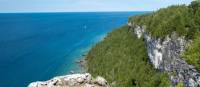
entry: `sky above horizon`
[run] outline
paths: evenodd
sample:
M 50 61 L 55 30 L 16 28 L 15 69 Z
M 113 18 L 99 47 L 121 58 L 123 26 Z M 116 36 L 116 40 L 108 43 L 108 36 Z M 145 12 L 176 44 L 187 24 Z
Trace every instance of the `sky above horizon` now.
M 159 9 L 160 8 L 166 7 L 170 5 L 184 4 L 188 4 L 193 0 L 0 0 L 0 13 L 19 12 L 89 12 L 108 11 L 154 11 Z

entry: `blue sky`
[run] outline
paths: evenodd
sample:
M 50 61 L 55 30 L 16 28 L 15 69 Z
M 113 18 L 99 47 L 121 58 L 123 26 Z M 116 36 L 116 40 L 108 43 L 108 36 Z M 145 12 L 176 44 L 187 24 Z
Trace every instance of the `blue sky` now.
M 160 8 L 166 7 L 173 4 L 188 4 L 193 0 L 0 0 L 0 12 L 23 12 L 81 12 L 100 11 L 149 11 L 156 10 Z

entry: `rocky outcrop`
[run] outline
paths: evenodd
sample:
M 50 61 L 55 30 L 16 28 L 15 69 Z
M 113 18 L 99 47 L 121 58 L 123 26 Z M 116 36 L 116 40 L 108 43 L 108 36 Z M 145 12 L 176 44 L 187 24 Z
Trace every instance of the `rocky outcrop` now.
M 54 77 L 53 79 L 46 81 L 41 82 L 41 81 L 31 83 L 28 87 L 110 87 L 106 80 L 103 78 L 99 76 L 97 78 L 93 79 L 95 78 L 91 78 L 93 77 L 88 73 L 84 74 L 75 74 L 63 76 Z
M 182 59 L 180 55 L 183 53 L 186 48 L 191 42 L 192 41 L 186 40 L 184 36 L 180 37 L 174 32 L 170 35 L 169 35 L 164 38 L 156 38 L 152 37 L 149 33 L 145 31 L 145 26 L 140 26 L 130 23 L 128 23 L 129 26 L 134 32 L 137 36 L 138 38 L 142 38 L 143 37 L 145 39 L 147 48 L 148 54 L 150 61 L 154 66 L 155 68 L 160 70 L 161 71 L 165 71 L 169 73 L 172 84 L 174 87 L 178 82 L 182 82 L 184 83 L 186 87 L 200 87 L 200 73 L 198 73 L 194 66 L 190 65 Z

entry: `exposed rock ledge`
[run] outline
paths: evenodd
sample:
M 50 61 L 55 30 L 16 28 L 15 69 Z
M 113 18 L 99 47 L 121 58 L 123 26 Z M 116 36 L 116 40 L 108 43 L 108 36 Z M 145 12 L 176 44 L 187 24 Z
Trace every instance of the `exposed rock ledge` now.
M 34 82 L 28 85 L 30 86 L 27 87 L 110 87 L 106 80 L 103 78 L 99 76 L 98 77 L 94 79 L 95 78 L 92 78 L 91 74 L 87 73 L 85 74 L 74 74 L 62 76 L 54 77 L 53 79 L 46 81 L 40 81 Z

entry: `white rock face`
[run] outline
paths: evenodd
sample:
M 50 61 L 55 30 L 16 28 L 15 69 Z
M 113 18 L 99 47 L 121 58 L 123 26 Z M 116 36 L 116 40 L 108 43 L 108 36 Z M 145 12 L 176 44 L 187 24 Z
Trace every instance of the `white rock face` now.
M 135 31 L 134 31 L 138 38 L 141 38 L 144 32 L 144 29 L 139 26 L 138 25 L 135 29 Z
M 53 79 L 46 81 L 40 81 L 34 82 L 28 85 L 30 86 L 27 87 L 110 87 L 109 85 L 105 79 L 99 76 L 95 79 L 92 79 L 92 76 L 88 73 L 84 74 L 75 74 L 63 76 L 54 77 Z
M 164 38 L 163 39 L 159 38 L 155 38 L 150 35 L 149 33 L 145 31 L 145 26 L 140 26 L 129 23 L 128 25 L 131 30 L 132 28 L 135 34 L 136 34 L 138 38 L 141 38 L 142 36 L 143 35 L 146 42 L 147 49 L 149 58 L 151 63 L 153 64 L 155 68 L 161 70 L 161 71 L 174 72 L 177 74 L 174 76 L 171 75 L 170 78 L 174 86 L 175 84 L 176 86 L 177 82 L 184 82 L 186 86 L 187 87 L 200 87 L 200 75 L 194 67 L 194 66 L 187 64 L 187 62 L 186 62 L 180 58 L 180 54 L 182 54 L 186 48 L 191 42 L 192 41 L 186 41 L 185 37 L 184 36 L 180 37 L 174 32 L 170 35 L 168 35 Z

